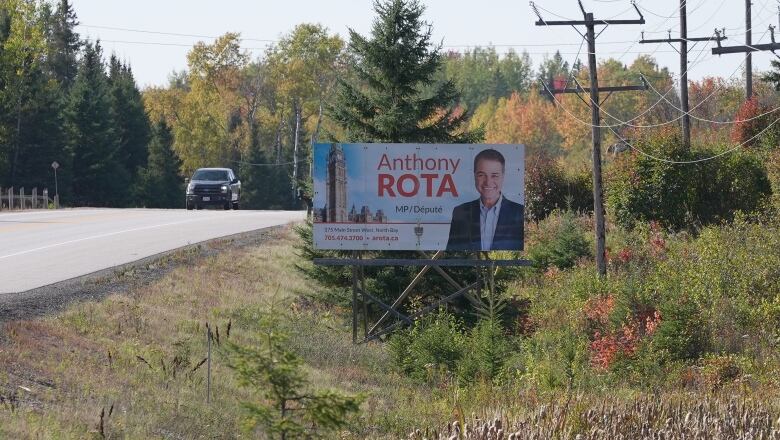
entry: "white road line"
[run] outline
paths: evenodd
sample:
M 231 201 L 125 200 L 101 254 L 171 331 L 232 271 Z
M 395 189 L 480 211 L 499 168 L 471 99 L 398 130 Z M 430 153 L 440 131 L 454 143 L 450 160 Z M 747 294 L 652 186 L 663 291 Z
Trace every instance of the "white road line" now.
M 162 224 L 130 229 L 103 234 L 71 240 L 59 243 L 52 244 L 32 249 L 5 255 L 0 255 L 0 260 L 26 254 L 61 246 L 65 245 L 89 240 L 102 238 L 127 233 L 164 227 L 205 220 L 209 220 L 212 218 L 198 218 L 182 221 Z

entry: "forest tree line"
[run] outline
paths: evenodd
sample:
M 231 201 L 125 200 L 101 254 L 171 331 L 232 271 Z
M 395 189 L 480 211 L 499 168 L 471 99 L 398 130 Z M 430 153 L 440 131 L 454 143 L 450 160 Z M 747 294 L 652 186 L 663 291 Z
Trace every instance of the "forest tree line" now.
M 187 70 L 170 74 L 168 85 L 140 90 L 129 63 L 103 51 L 100 42 L 83 40 L 77 32 L 78 18 L 70 0 L 1 0 L 0 15 L 0 187 L 54 188 L 53 161 L 59 162 L 58 185 L 62 203 L 71 206 L 111 206 L 182 207 L 184 179 L 200 166 L 226 166 L 236 170 L 243 183 L 243 205 L 249 208 L 300 208 L 310 196 L 311 144 L 318 141 L 356 141 L 333 120 L 339 109 L 335 91 L 339 82 L 349 82 L 360 55 L 339 36 L 316 24 L 300 24 L 269 47 L 261 58 L 253 59 L 241 46 L 241 34 L 227 33 L 209 43 L 197 42 L 187 54 Z M 511 51 L 500 55 L 493 47 L 478 47 L 462 53 L 441 51 L 441 62 L 433 79 L 418 92 L 432 94 L 444 82 L 453 83 L 456 113 L 466 121 L 466 129 L 490 143 L 525 143 L 530 157 L 546 156 L 571 169 L 587 168 L 590 128 L 575 119 L 587 120 L 589 109 L 573 95 L 553 97 L 547 90 L 561 84 L 586 83 L 587 71 L 579 61 L 570 66 L 557 51 L 534 68 L 530 55 Z M 669 121 L 676 117 L 677 91 L 664 95 L 669 100 L 653 106 L 660 96 L 649 91 L 615 95 L 604 103 L 605 122 L 616 126 L 615 131 L 605 130 L 606 141 L 643 136 L 643 130 L 631 126 Z M 726 120 L 733 118 L 743 101 L 737 80 L 707 78 L 691 84 L 691 105 L 703 119 Z M 599 76 L 605 85 L 637 84 L 641 73 L 662 94 L 675 86 L 673 75 L 649 56 L 640 56 L 627 65 L 612 58 L 599 63 Z M 730 127 L 694 121 L 694 139 L 709 142 L 728 140 Z

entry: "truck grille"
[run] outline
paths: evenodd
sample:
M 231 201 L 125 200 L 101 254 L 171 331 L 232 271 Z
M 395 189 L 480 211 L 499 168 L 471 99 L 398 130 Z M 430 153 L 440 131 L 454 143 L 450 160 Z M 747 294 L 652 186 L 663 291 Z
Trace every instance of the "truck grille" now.
M 207 186 L 197 185 L 193 190 L 194 194 L 202 195 L 217 194 L 221 193 L 221 186 Z

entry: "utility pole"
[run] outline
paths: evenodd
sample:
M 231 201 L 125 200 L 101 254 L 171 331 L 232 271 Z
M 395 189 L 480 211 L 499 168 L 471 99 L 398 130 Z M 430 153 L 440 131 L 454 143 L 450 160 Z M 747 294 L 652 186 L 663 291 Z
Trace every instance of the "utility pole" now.
M 687 11 L 686 6 L 687 0 L 680 0 L 680 91 L 683 115 L 682 120 L 683 142 L 686 149 L 690 149 L 690 123 L 689 110 L 688 87 L 687 73 L 688 67 L 688 59 Z
M 680 92 L 682 114 L 682 124 L 683 142 L 686 149 L 690 149 L 690 124 L 689 109 L 688 86 L 687 74 L 688 68 L 688 42 L 713 41 L 721 41 L 727 38 L 718 34 L 714 37 L 687 38 L 687 17 L 686 6 L 687 0 L 680 0 L 680 37 L 673 39 L 670 33 L 667 39 L 645 39 L 643 33 L 639 44 L 660 43 L 667 43 L 673 46 L 672 43 L 679 43 L 680 47 L 678 52 L 680 55 Z
M 753 95 L 752 68 L 752 52 L 747 52 L 745 68 L 746 70 L 746 100 L 750 100 Z M 746 24 L 745 45 L 748 47 L 752 46 L 752 14 L 751 7 L 752 5 L 751 0 L 745 0 L 746 6 L 745 5 L 746 16 L 745 20 Z
M 583 14 L 584 21 L 545 21 L 532 1 L 531 6 L 539 19 L 535 24 L 539 26 L 573 26 L 586 26 L 586 34 L 582 36 L 588 41 L 588 51 L 590 86 L 586 88 L 578 87 L 571 89 L 552 90 L 551 93 L 576 93 L 588 91 L 590 95 L 590 102 L 592 122 L 592 135 L 593 149 L 592 153 L 593 169 L 593 187 L 597 268 L 600 276 L 606 276 L 606 250 L 605 213 L 603 197 L 601 159 L 600 107 L 599 91 L 606 91 L 611 92 L 634 90 L 643 90 L 647 87 L 639 86 L 628 86 L 599 88 L 597 75 L 596 48 L 595 42 L 598 36 L 595 32 L 595 26 L 638 24 L 645 24 L 644 18 L 636 5 L 632 3 L 640 18 L 633 20 L 595 20 L 593 14 L 586 12 L 580 0 L 578 0 L 579 6 Z
M 774 53 L 775 50 L 780 50 L 780 43 L 776 43 L 774 32 L 775 28 L 772 24 L 769 27 L 772 42 L 767 44 L 759 44 L 753 45 L 752 42 L 750 24 L 750 4 L 748 0 L 747 5 L 748 15 L 746 19 L 746 24 L 748 27 L 746 34 L 746 45 L 742 46 L 735 46 L 723 47 L 718 40 L 718 47 L 712 49 L 713 55 L 718 55 L 740 53 L 746 53 L 746 100 L 751 99 L 753 94 L 752 73 L 752 52 L 770 51 Z

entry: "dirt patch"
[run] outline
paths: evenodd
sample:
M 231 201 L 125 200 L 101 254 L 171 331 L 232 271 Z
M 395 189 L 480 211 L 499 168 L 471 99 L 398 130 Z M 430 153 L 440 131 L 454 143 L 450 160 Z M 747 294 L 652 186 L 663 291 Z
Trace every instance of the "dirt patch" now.
M 70 304 L 77 301 L 98 300 L 115 293 L 126 293 L 135 287 L 148 284 L 161 278 L 180 265 L 192 264 L 199 259 L 211 256 L 229 249 L 236 249 L 260 244 L 278 237 L 290 226 L 276 226 L 205 241 L 151 256 L 134 262 L 106 269 L 86 275 L 23 292 L 0 295 L 0 323 L 32 318 L 52 314 L 63 310 Z

